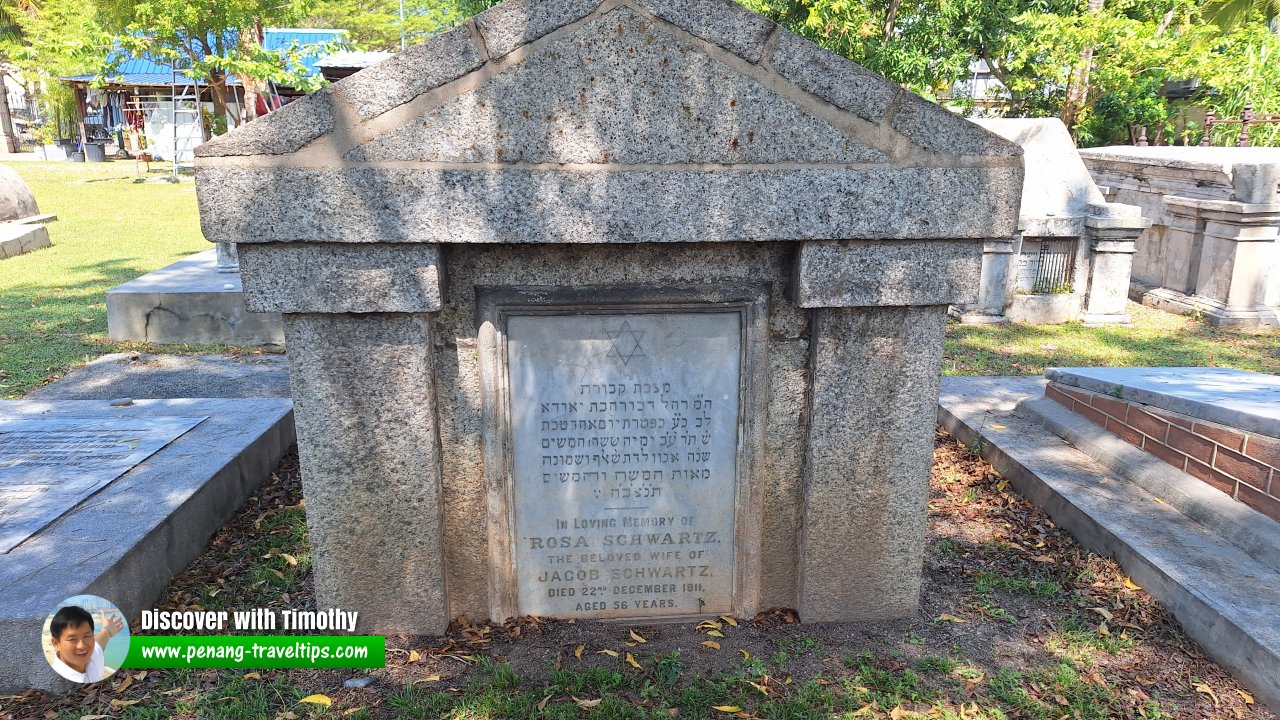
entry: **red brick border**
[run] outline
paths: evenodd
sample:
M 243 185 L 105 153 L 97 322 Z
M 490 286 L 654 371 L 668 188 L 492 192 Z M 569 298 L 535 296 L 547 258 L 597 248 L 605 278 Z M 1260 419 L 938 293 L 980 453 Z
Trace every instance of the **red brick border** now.
M 1280 520 L 1280 439 L 1246 432 L 1227 426 L 1203 421 L 1150 406 L 1057 383 L 1048 383 L 1045 395 L 1139 448 L 1143 449 L 1174 467 L 1182 470 L 1276 520 Z

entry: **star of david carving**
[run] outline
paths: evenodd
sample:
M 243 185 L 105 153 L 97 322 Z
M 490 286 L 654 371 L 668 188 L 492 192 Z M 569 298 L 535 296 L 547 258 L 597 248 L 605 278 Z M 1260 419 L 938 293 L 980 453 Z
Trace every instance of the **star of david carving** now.
M 631 359 L 648 356 L 641 344 L 646 331 L 632 330 L 628 321 L 624 321 L 618 329 L 605 331 L 612 344 L 608 356 L 620 359 L 625 367 Z

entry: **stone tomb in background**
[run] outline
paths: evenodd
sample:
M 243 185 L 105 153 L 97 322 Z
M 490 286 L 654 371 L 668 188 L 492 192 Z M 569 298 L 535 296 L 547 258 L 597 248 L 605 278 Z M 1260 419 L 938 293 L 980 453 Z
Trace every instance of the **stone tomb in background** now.
M 920 593 L 928 483 L 947 305 L 975 301 L 984 244 L 1016 234 L 1023 168 L 1019 148 L 726 0 L 509 0 L 455 29 L 202 146 L 196 174 L 204 233 L 213 242 L 237 242 L 247 304 L 252 310 L 284 314 L 319 605 L 359 611 L 364 632 L 440 633 L 453 617 L 685 618 L 715 613 L 747 616 L 776 605 L 797 608 L 805 622 L 898 617 L 915 613 Z

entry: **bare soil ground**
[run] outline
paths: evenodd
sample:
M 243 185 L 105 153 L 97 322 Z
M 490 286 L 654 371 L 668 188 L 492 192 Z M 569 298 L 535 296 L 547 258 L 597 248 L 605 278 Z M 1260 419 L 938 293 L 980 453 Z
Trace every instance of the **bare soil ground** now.
M 642 626 L 520 618 L 500 625 L 459 618 L 449 637 L 388 637 L 387 667 L 376 670 L 132 670 L 62 698 L 39 693 L 0 698 L 0 720 L 211 718 L 459 718 L 906 718 L 1274 718 L 1188 638 L 1157 602 L 1129 580 L 1114 562 L 1086 551 L 965 447 L 940 431 L 936 442 L 922 608 L 916 617 L 890 622 L 809 625 L 786 609 L 701 624 Z M 314 607 L 297 457 L 290 457 L 191 567 L 175 580 L 157 607 L 164 609 L 217 609 L 269 605 L 281 608 Z

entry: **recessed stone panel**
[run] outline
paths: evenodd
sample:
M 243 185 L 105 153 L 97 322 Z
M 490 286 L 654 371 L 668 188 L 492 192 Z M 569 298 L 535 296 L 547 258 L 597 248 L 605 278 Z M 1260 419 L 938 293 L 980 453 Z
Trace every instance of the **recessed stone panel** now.
M 517 315 L 508 319 L 507 336 L 515 555 L 519 587 L 519 613 L 555 617 L 656 617 L 733 611 L 735 563 L 735 515 L 738 460 L 741 315 L 735 311 L 650 314 Z

